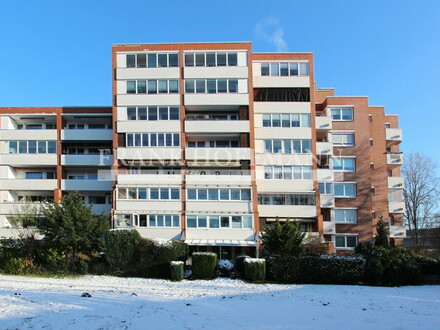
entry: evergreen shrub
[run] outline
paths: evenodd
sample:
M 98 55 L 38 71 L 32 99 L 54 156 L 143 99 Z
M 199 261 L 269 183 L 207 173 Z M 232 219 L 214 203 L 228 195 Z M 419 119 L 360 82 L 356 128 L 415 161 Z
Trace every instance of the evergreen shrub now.
M 184 277 L 184 262 L 180 261 L 171 261 L 170 264 L 170 274 L 171 280 L 176 281 L 182 281 Z
M 137 230 L 114 230 L 106 232 L 105 237 L 105 242 L 106 260 L 111 268 L 116 271 L 128 272 L 128 273 L 132 272 L 132 268 L 135 260 L 135 255 L 138 250 L 141 237 Z
M 195 279 L 211 279 L 216 277 L 217 254 L 210 252 L 194 252 L 192 255 L 192 274 Z
M 265 280 L 266 272 L 266 263 L 265 259 L 251 258 L 247 258 L 245 259 L 244 260 L 244 270 L 245 278 L 250 281 L 263 281 Z

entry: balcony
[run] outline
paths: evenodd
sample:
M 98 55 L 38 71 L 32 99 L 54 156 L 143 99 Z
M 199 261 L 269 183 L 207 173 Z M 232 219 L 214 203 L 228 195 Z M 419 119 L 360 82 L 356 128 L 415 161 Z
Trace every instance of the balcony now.
M 404 187 L 404 178 L 402 177 L 389 177 L 387 178 L 388 184 L 388 189 L 399 189 L 399 188 L 403 189 Z
M 30 210 L 29 209 L 29 207 L 34 208 L 35 206 L 36 211 L 39 212 L 42 205 L 46 205 L 43 203 L 32 203 L 14 202 L 10 201 L 12 202 L 6 202 L 0 203 L 0 214 L 6 215 L 11 214 L 15 214 L 18 212 L 22 212 L 26 209 Z
M 257 186 L 259 191 L 270 192 L 283 192 L 287 191 L 292 192 L 313 192 L 313 180 L 281 180 L 277 179 L 273 180 L 269 179 L 257 179 Z
M 117 133 L 127 133 L 134 132 L 132 133 L 144 132 L 142 133 L 150 132 L 173 133 L 180 132 L 181 128 L 180 125 L 180 121 L 176 120 L 164 121 L 166 120 L 160 121 L 148 121 L 127 120 L 123 121 L 118 121 L 117 126 Z
M 177 94 L 121 94 L 116 96 L 117 106 L 144 106 L 147 104 L 153 104 L 159 106 L 163 105 L 166 106 L 172 104 L 180 104 L 180 94 L 176 93 Z
M 310 76 L 253 76 L 253 86 L 256 88 L 282 88 L 303 87 L 310 87 Z
M 47 129 L 49 130 L 43 129 L 29 130 L 19 129 L 21 130 L 15 129 L 2 129 L 0 132 L 0 140 L 57 140 L 57 129 Z
M 295 218 L 312 218 L 316 217 L 316 206 L 304 205 L 258 205 L 258 208 L 260 217 L 274 217 Z
M 87 180 L 63 179 L 61 183 L 61 189 L 68 191 L 111 191 L 113 181 Z
M 148 79 L 179 79 L 180 74 L 178 67 L 165 67 L 163 68 L 118 68 L 116 71 L 116 79 L 121 80 Z
M 197 93 L 195 94 L 185 94 L 184 97 L 185 106 L 194 109 L 201 108 L 205 106 L 215 106 L 225 108 L 236 109 L 242 105 L 249 105 L 249 93 L 227 93 L 209 94 Z
M 193 201 L 189 200 L 191 201 L 186 201 L 186 212 L 201 212 L 205 213 L 218 212 L 230 212 L 247 213 L 252 212 L 252 203 L 249 201 Z
M 389 213 L 396 213 L 401 214 L 405 212 L 405 202 L 401 201 L 390 201 L 388 202 L 389 206 Z
M 186 242 L 189 240 L 200 240 L 199 245 L 219 245 L 219 241 L 230 242 L 232 245 L 234 242 L 237 246 L 243 243 L 243 241 L 248 242 L 250 246 L 255 246 L 255 234 L 254 230 L 249 228 L 245 229 L 232 229 L 228 228 L 224 229 L 220 228 L 186 228 Z
M 317 171 L 317 178 L 318 182 L 332 182 L 335 180 L 334 177 L 334 172 L 332 169 L 318 168 Z
M 185 151 L 187 160 L 200 160 L 223 161 L 236 161 L 250 159 L 250 148 L 186 148 Z
M 61 165 L 68 166 L 111 166 L 113 162 L 113 156 L 108 154 L 96 155 L 91 155 L 85 154 L 87 155 L 61 155 Z
M 141 211 L 168 212 L 180 212 L 181 208 L 181 201 L 177 200 L 173 201 L 161 201 L 139 200 L 116 200 L 116 209 L 119 211 L 134 211 L 132 212 Z
M 310 102 L 254 102 L 254 113 L 311 113 L 311 106 Z
M 398 128 L 386 128 L 386 137 L 387 147 L 398 144 L 402 142 L 402 129 Z
M 0 155 L 2 164 L 7 165 L 18 167 L 26 167 L 47 166 L 57 166 L 57 154 L 3 154 Z
M 335 206 L 335 199 L 334 195 L 320 195 L 320 204 L 321 208 L 334 208 Z
M 335 222 L 331 221 L 323 221 L 323 234 L 332 235 L 334 235 L 336 232 L 336 226 Z
M 333 144 L 330 142 L 318 142 L 316 143 L 317 149 L 317 151 L 316 151 L 318 155 L 332 155 L 333 153 Z
M 189 185 L 204 185 L 208 186 L 213 185 L 226 185 L 247 186 L 251 186 L 251 176 L 249 171 L 243 171 L 243 174 L 240 174 L 240 171 L 235 171 L 238 173 L 229 175 L 221 173 L 221 170 L 212 170 L 210 171 L 206 170 L 201 171 L 197 171 L 197 173 L 202 172 L 206 174 L 190 174 L 185 176 L 186 184 Z M 217 171 L 220 174 L 216 174 Z
M 72 130 L 66 129 L 61 130 L 61 140 L 72 141 L 111 141 L 113 138 L 113 133 L 111 129 L 88 129 L 80 130 L 70 129 Z
M 4 179 L 0 181 L 0 186 L 2 190 L 29 190 L 34 191 L 49 190 L 53 190 L 57 188 L 57 180 L 39 179 Z
M 117 176 L 117 180 L 118 184 L 141 184 L 162 185 L 180 185 L 183 177 L 179 174 L 156 174 L 150 173 L 152 174 L 121 174 Z
M 212 133 L 216 132 L 227 133 L 249 133 L 250 129 L 249 122 L 248 120 L 185 120 L 185 129 L 186 133 Z
M 389 168 L 392 168 L 403 165 L 403 153 L 401 152 L 388 152 L 386 153 L 387 159 L 387 164 Z
M 405 238 L 406 236 L 406 232 L 407 228 L 404 226 L 394 226 L 390 225 L 389 228 L 390 238 Z
M 184 75 L 185 79 L 211 79 L 218 78 L 216 79 L 236 78 L 240 78 L 244 79 L 248 78 L 249 71 L 247 66 L 229 66 L 227 67 L 184 67 Z
M 316 118 L 315 116 L 316 123 L 315 121 L 315 126 L 317 130 L 328 130 L 332 129 L 332 118 L 328 116 L 317 116 Z
M 137 160 L 141 160 L 145 162 L 161 160 L 181 160 L 181 149 L 178 147 L 130 147 L 128 148 L 118 148 L 117 153 L 117 159 Z

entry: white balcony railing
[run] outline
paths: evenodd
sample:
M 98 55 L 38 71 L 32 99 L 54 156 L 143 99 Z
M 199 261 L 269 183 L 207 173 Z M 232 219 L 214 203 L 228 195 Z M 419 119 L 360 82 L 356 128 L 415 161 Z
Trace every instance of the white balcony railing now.
M 386 140 L 388 144 L 397 144 L 401 142 L 402 142 L 402 129 L 398 128 L 386 128 Z
M 399 166 L 403 165 L 403 159 L 404 161 L 403 153 L 401 152 L 388 152 L 387 155 L 387 164 L 390 166 Z
M 229 133 L 248 133 L 250 129 L 248 120 L 194 120 L 185 120 L 185 129 L 186 133 L 212 133 L 216 132 Z
M 399 189 L 399 188 L 403 189 L 404 187 L 404 178 L 402 177 L 389 177 L 387 178 L 388 184 L 388 188 L 391 189 Z
M 25 190 L 34 191 L 49 190 L 53 190 L 57 188 L 57 180 L 51 179 L 4 179 L 0 181 L 0 186 L 2 190 Z
M 316 120 L 316 129 L 319 130 L 328 130 L 332 129 L 332 118 L 327 116 L 319 116 L 315 118 Z

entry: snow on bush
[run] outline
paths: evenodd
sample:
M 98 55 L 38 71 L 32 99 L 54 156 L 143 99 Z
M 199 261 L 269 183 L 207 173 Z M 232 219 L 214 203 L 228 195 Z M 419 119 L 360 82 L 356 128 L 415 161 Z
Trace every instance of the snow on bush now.
M 265 263 L 265 259 L 257 258 L 245 258 L 244 261 L 246 263 L 261 263 L 261 264 Z
M 172 247 L 172 241 L 170 240 L 159 238 L 151 238 L 153 239 L 149 239 L 154 243 L 154 245 L 158 246 L 167 247 Z
M 184 264 L 183 261 L 171 261 L 170 264 L 174 266 L 175 266 L 179 265 Z
M 219 260 L 218 263 L 218 268 L 223 268 L 228 270 L 232 270 L 234 268 L 234 264 L 228 260 Z

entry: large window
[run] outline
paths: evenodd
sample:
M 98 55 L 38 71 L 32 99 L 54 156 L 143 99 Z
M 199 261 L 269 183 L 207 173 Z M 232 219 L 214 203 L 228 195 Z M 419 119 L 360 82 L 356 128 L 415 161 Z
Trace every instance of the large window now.
M 37 154 L 56 153 L 56 141 L 9 141 L 9 153 L 13 154 L 17 153 L 30 154 Z
M 138 54 L 126 54 L 126 64 L 127 68 L 131 68 L 138 67 L 136 68 L 157 67 L 178 67 L 178 53 L 140 53 Z
M 127 120 L 148 120 L 152 121 L 159 120 L 179 120 L 179 106 L 150 106 L 146 107 L 127 107 Z
M 180 200 L 180 188 L 157 188 L 147 187 L 143 188 L 141 187 L 137 188 L 133 187 L 127 187 L 125 188 L 118 188 L 118 199 L 127 200 L 125 199 L 138 200 Z
M 258 204 L 261 205 L 315 205 L 315 195 L 312 193 L 299 194 L 293 193 L 264 193 L 262 194 L 258 194 Z
M 356 184 L 354 183 L 335 183 L 334 186 L 334 191 L 335 197 L 356 197 Z
M 357 210 L 355 209 L 335 209 L 334 212 L 334 216 L 335 222 L 346 223 L 356 223 L 357 221 Z
M 126 147 L 178 147 L 180 144 L 180 133 L 126 133 Z
M 335 247 L 338 248 L 342 248 L 353 249 L 356 247 L 357 243 L 357 236 L 355 235 L 336 235 L 335 238 Z
M 198 80 L 190 79 L 185 79 L 185 92 L 188 93 L 238 93 L 238 79 L 196 79 Z
M 353 121 L 353 108 L 332 108 L 331 110 L 332 120 L 335 121 Z
M 264 178 L 267 179 L 293 180 L 308 180 L 312 179 L 312 166 L 264 166 Z
M 242 189 L 236 188 L 238 189 L 218 188 L 220 189 L 214 188 L 195 188 L 191 189 L 187 189 L 187 200 L 210 201 L 215 201 L 219 200 L 224 201 L 251 201 L 251 189 Z
M 282 153 L 286 154 L 301 153 L 311 153 L 311 140 L 264 140 L 264 153 Z
M 252 216 L 228 215 L 187 215 L 187 228 L 212 228 L 219 229 L 217 228 L 228 229 L 245 229 L 253 227 L 252 222 Z
M 261 63 L 261 75 L 264 76 L 309 76 L 309 67 L 307 62 L 286 62 L 276 63 L 273 62 L 269 63 Z
M 173 215 L 151 214 L 133 214 L 133 222 L 134 226 L 139 227 L 180 227 L 180 219 L 179 215 Z
M 354 133 L 342 133 L 337 132 L 339 133 L 332 133 L 332 142 L 334 146 L 338 146 L 349 147 L 354 146 Z
M 206 53 L 199 52 L 195 53 L 185 53 L 184 58 L 185 56 L 185 66 L 206 66 L 210 67 L 221 66 L 237 66 L 238 62 L 237 53 L 233 52 L 225 53 L 227 52 L 210 52 Z
M 178 85 L 178 80 L 131 80 L 127 82 L 127 94 L 149 94 L 174 93 L 178 93 L 179 90 Z
M 353 157 L 333 157 L 331 160 L 333 170 L 350 172 L 354 172 L 355 170 L 355 158 Z
M 263 114 L 263 127 L 310 127 L 310 114 Z

